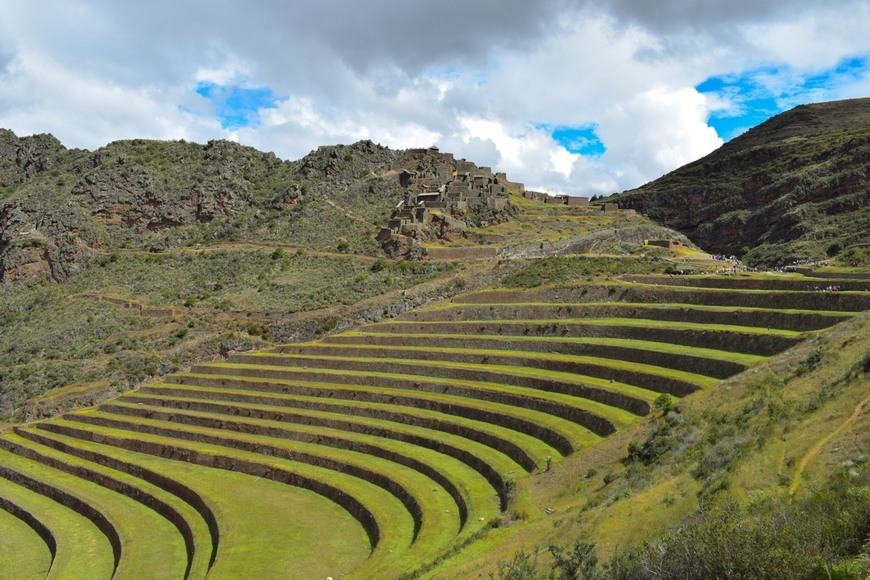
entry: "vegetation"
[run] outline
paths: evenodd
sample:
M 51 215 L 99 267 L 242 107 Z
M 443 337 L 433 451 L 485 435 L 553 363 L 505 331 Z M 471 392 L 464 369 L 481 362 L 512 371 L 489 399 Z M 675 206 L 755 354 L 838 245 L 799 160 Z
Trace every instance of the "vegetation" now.
M 3 445 L 40 463 L 63 458 L 90 482 L 116 481 L 174 507 L 194 533 L 187 540 L 189 566 L 196 570 L 236 570 L 242 561 L 234 551 L 219 551 L 213 563 L 202 560 L 219 535 L 221 547 L 233 537 L 225 515 L 196 503 L 209 495 L 201 483 L 195 493 L 180 494 L 178 487 L 188 485 L 183 471 L 160 469 L 174 481 L 142 483 L 142 470 L 164 456 L 180 456 L 204 469 L 217 467 L 282 484 L 291 483 L 337 502 L 368 535 L 371 553 L 367 559 L 358 546 L 345 555 L 361 575 L 438 574 L 472 564 L 470 545 L 486 545 L 539 518 L 530 482 L 558 476 L 590 451 L 621 441 L 621 461 L 585 469 L 584 480 L 599 486 L 569 500 L 582 515 L 639 498 L 665 477 L 687 477 L 695 488 L 702 508 L 718 515 L 735 473 L 754 451 L 777 440 L 777 435 L 860 382 L 869 366 L 863 358 L 830 384 L 827 397 L 789 403 L 786 399 L 800 382 L 814 380 L 835 346 L 810 348 L 784 380 L 769 372 L 746 388 L 748 401 L 694 409 L 691 397 L 673 396 L 680 380 L 700 392 L 721 393 L 709 371 L 739 377 L 742 369 L 776 360 L 755 354 L 747 337 L 702 321 L 719 312 L 733 320 L 734 306 L 699 306 L 695 326 L 720 335 L 720 348 L 681 349 L 649 340 L 607 339 L 600 341 L 481 334 L 473 330 L 479 323 L 509 319 L 515 324 L 537 324 L 521 317 L 531 302 L 556 291 L 563 302 L 533 308 L 570 308 L 573 317 L 640 296 L 610 291 L 597 280 L 543 289 L 476 291 L 435 307 L 408 314 L 405 324 L 382 323 L 357 331 L 200 365 L 90 410 L 44 421 L 0 439 Z M 601 553 L 593 537 L 584 536 L 567 545 L 561 535 L 490 570 L 506 577 L 532 577 L 551 565 L 557 578 L 651 568 L 650 555 L 678 548 L 667 535 L 658 548 L 628 547 L 615 554 Z M 660 311 L 681 309 L 679 297 L 727 294 L 756 297 L 754 289 L 728 289 L 728 278 L 712 289 L 669 286 L 675 305 L 654 305 Z M 458 316 L 465 324 L 423 334 L 420 346 L 393 329 Z M 257 258 L 270 265 L 307 256 L 272 251 Z M 825 561 L 834 566 L 855 553 L 836 550 Z M 657 320 L 633 319 L 634 327 L 656 327 Z M 682 512 L 690 527 L 705 516 Z M 817 294 L 820 309 L 838 296 Z M 380 263 L 378 274 L 406 267 Z M 124 512 L 106 503 L 107 518 Z M 778 554 L 779 544 L 754 548 Z M 179 537 L 168 527 L 156 537 Z M 22 458 L 5 462 L 27 470 Z M 653 286 L 654 275 L 633 286 Z M 682 359 L 688 356 L 707 361 L 706 366 Z M 729 530 L 716 529 L 714 536 L 728 538 Z M 721 367 L 722 361 L 743 361 L 736 366 Z M 191 557 L 190 546 L 199 546 L 198 558 Z M 802 289 L 777 291 L 798 296 Z M 474 312 L 490 313 L 475 321 Z M 490 303 L 493 292 L 505 294 Z
M 434 247 L 428 261 L 387 261 L 373 235 L 395 202 L 397 169 L 403 167 L 403 155 L 368 142 L 320 149 L 296 163 L 220 141 L 204 146 L 136 140 L 109 145 L 97 152 L 68 151 L 49 136 L 20 139 L 0 131 L 1 151 L 41 154 L 36 174 L 25 174 L 13 157 L 0 157 L 0 204 L 16 204 L 0 230 L 0 384 L 5 425 L 0 433 L 0 527 L 5 571 L 30 578 L 47 574 L 202 578 L 207 576 L 485 577 L 542 578 L 763 577 L 860 578 L 870 573 L 867 452 L 870 301 L 862 248 L 833 235 L 813 239 L 832 264 L 815 275 L 738 273 L 675 234 L 629 212 L 539 204 L 518 197 L 518 219 L 446 239 L 441 256 L 479 256 L 463 263 L 439 259 Z M 837 213 L 783 200 L 774 203 L 791 219 L 818 223 Z M 754 220 L 750 208 L 717 208 L 734 226 Z M 678 248 L 654 248 L 643 242 L 655 238 L 680 240 Z M 783 250 L 774 239 L 746 250 L 758 254 Z M 729 203 L 739 197 L 732 183 L 717 186 Z M 810 141 L 801 128 L 783 148 Z
M 23 287 L 0 286 L 0 380 L 3 385 L 0 418 L 22 417 L 25 400 L 56 388 L 105 380 L 109 389 L 124 391 L 146 379 L 178 370 L 184 365 L 226 349 L 250 349 L 269 339 L 272 327 L 300 312 L 346 305 L 456 272 L 460 266 L 451 262 L 425 263 L 384 262 L 376 269 L 369 260 L 358 257 L 308 253 L 288 253 L 279 247 L 270 252 L 263 249 L 230 248 L 207 251 L 182 251 L 160 254 L 121 252 L 100 259 L 64 285 Z M 335 328 L 338 319 L 332 316 L 320 330 L 325 333 Z
M 860 168 L 865 164 L 870 144 L 870 98 L 803 105 L 774 117 L 731 141 L 713 153 L 635 190 L 623 193 L 614 199 L 623 207 L 634 208 L 662 224 L 678 230 L 710 252 L 740 256 L 752 267 L 787 266 L 795 262 L 828 260 L 850 245 L 870 242 L 870 212 L 866 203 L 867 177 Z
M 558 256 L 536 260 L 522 270 L 503 279 L 502 286 L 512 288 L 530 288 L 545 285 L 559 284 L 590 277 L 610 277 L 623 274 L 643 274 L 663 272 L 666 266 L 662 261 L 649 258 L 626 257 L 622 258 L 578 256 Z

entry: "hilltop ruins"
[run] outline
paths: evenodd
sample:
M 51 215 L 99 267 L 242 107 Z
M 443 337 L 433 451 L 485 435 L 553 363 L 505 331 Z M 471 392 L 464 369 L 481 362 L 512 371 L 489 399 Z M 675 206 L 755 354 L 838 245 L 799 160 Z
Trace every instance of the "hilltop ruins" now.
M 422 254 L 421 243 L 436 240 L 450 241 L 463 234 L 468 228 L 489 226 L 511 220 L 516 216 L 518 209 L 509 201 L 512 193 L 541 203 L 586 206 L 590 200 L 586 197 L 550 196 L 544 193 L 527 190 L 523 183 L 509 181 L 503 172 L 493 173 L 491 168 L 477 165 L 464 159 L 455 159 L 451 153 L 441 153 L 436 146 L 425 149 L 410 149 L 406 151 L 406 167 L 398 173 L 399 184 L 404 190 L 404 197 L 396 206 L 386 227 L 382 228 L 377 238 L 391 256 L 411 256 Z

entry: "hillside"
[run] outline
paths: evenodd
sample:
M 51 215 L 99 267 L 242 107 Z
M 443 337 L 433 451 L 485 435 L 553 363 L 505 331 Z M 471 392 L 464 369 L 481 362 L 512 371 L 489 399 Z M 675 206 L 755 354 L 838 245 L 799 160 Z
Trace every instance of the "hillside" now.
M 798 260 L 821 260 L 837 253 L 845 246 L 870 242 L 870 98 L 844 101 L 803 105 L 776 116 L 727 143 L 712 153 L 637 189 L 625 192 L 616 197 L 620 207 L 635 209 L 662 224 L 682 232 L 708 252 L 742 256 L 751 265 L 785 265 Z
M 687 238 L 632 210 L 549 199 L 435 148 L 394 151 L 369 142 L 321 148 L 295 162 L 231 143 L 124 141 L 91 152 L 66 149 L 51 136 L 19 137 L 0 132 L 0 273 L 0 536 L 4 575 L 15 578 L 75 577 L 630 578 L 864 578 L 870 571 L 870 359 L 870 270 L 844 261 L 807 273 L 753 272 L 700 250 Z
M 503 213 L 465 211 L 465 230 L 440 228 L 450 235 L 412 241 L 418 254 L 436 258 L 413 262 L 388 258 L 376 237 L 409 189 L 436 190 L 460 172 L 489 171 L 434 149 L 394 151 L 370 142 L 322 147 L 297 161 L 281 161 L 273 155 L 222 140 L 204 144 L 135 140 L 112 143 L 93 152 L 67 149 L 49 134 L 21 138 L 4 130 L 0 134 L 0 340 L 0 420 L 38 417 L 97 401 L 196 362 L 236 351 L 316 336 L 333 329 L 397 313 L 466 288 L 489 283 L 515 266 L 509 263 L 488 265 L 489 259 L 597 249 L 622 252 L 638 247 L 644 238 L 678 236 L 640 217 L 576 208 L 560 211 L 513 194 Z M 403 183 L 403 172 L 414 174 L 415 184 Z
M 28 578 L 55 567 L 70 574 L 216 577 L 294 575 L 381 577 L 469 577 L 532 578 L 584 568 L 588 577 L 746 577 L 762 569 L 764 577 L 862 577 L 868 533 L 867 408 L 870 282 L 846 277 L 819 279 L 795 275 L 665 276 L 656 258 L 567 256 L 535 261 L 495 284 L 314 341 L 292 343 L 195 365 L 91 408 L 13 427 L 0 436 L 0 518 L 17 548 L 8 564 Z M 835 283 L 837 291 L 816 290 Z

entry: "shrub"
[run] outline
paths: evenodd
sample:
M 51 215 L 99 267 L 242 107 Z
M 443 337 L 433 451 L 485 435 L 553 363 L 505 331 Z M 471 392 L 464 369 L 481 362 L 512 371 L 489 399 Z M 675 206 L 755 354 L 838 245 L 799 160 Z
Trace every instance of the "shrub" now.
M 570 551 L 551 544 L 548 548 L 554 559 L 553 567 L 554 578 L 570 580 L 583 578 L 590 580 L 601 577 L 598 570 L 598 559 L 594 544 L 577 541 L 573 545 Z
M 497 565 L 498 569 L 498 578 L 501 580 L 534 580 L 537 576 L 537 561 L 538 553 L 536 549 L 533 553 L 528 554 L 523 551 L 517 552 L 510 561 L 499 561 Z
M 336 328 L 339 320 L 338 317 L 332 316 L 324 320 L 320 325 L 315 331 L 315 334 L 321 334 L 329 332 Z
M 826 253 L 829 257 L 835 257 L 844 249 L 844 245 L 842 241 L 838 240 L 833 243 L 827 248 Z
M 664 393 L 657 398 L 654 403 L 654 408 L 663 414 L 663 415 L 675 410 L 676 406 L 672 397 L 668 394 Z

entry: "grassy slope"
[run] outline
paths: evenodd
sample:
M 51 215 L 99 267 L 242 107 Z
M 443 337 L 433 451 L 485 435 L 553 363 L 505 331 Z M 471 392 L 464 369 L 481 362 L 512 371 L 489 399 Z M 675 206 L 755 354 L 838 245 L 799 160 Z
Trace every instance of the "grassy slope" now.
M 264 345 L 273 328 L 292 318 L 295 312 L 349 305 L 460 270 L 460 266 L 450 263 L 405 264 L 384 262 L 358 256 L 289 251 L 279 246 L 269 249 L 244 247 L 217 248 L 213 251 L 182 250 L 159 254 L 118 252 L 97 261 L 79 275 L 60 285 L 28 287 L 0 286 L 0 386 L 0 417 L 20 417 L 23 401 L 48 390 L 69 385 L 103 381 L 107 387 L 122 390 L 149 377 L 176 369 L 194 359 L 216 354 L 222 343 L 235 350 Z M 119 304 L 105 302 L 106 298 L 123 301 Z
M 190 350 L 225 331 L 244 335 L 248 345 L 262 344 L 251 324 L 263 327 L 275 310 L 313 307 L 352 301 L 453 271 L 452 266 L 416 271 L 400 264 L 374 270 L 371 258 L 316 255 L 310 251 L 298 254 L 287 248 L 275 258 L 269 249 L 223 247 L 208 251 L 171 251 L 159 256 L 122 252 L 99 261 L 70 285 L 32 289 L 2 314 L 30 331 L 20 333 L 5 349 L 23 342 L 25 359 L 9 367 L 47 371 L 70 364 L 66 359 L 87 361 L 81 367 L 98 366 L 132 352 L 144 379 L 148 374 L 147 361 L 164 361 L 190 342 Z M 662 420 L 644 421 L 559 463 L 551 470 L 520 483 L 514 507 L 503 526 L 444 563 L 433 573 L 454 576 L 494 570 L 495 563 L 514 551 L 552 542 L 564 544 L 577 537 L 596 541 L 603 556 L 628 543 L 649 539 L 696 508 L 700 491 L 705 499 L 721 481 L 728 481 L 713 497 L 779 497 L 802 458 L 769 459 L 777 454 L 757 451 L 743 441 L 734 443 L 746 451 L 729 464 L 726 474 L 692 475 L 709 450 L 710 440 L 684 441 L 682 455 L 666 455 L 659 464 L 641 466 L 620 463 L 630 440 L 644 441 Z M 707 389 L 681 402 L 682 422 L 697 427 L 699 433 L 717 433 L 711 423 L 728 423 L 718 415 L 705 415 L 703 409 L 720 407 L 736 417 L 757 398 L 758 388 L 732 381 L 731 386 Z M 557 282 L 621 271 L 627 261 L 604 258 L 591 262 L 570 257 L 558 259 L 528 279 L 518 278 L 516 286 L 533 286 L 542 281 Z M 782 418 L 775 409 L 785 405 L 800 377 L 770 396 L 749 419 L 759 430 L 787 434 L 789 439 L 809 429 L 798 415 Z M 582 217 L 547 207 L 527 213 L 524 236 L 550 242 L 572 238 Z M 183 315 L 163 320 L 107 304 L 58 298 L 100 291 L 151 306 L 182 309 Z M 825 481 L 816 466 L 830 458 L 827 444 L 807 465 L 796 493 Z M 657 261 L 663 254 L 657 251 L 650 257 L 632 265 L 631 273 L 652 272 L 669 263 Z M 827 435 L 810 430 L 797 446 L 808 451 Z M 84 341 L 63 341 L 63 337 L 87 327 L 98 329 Z M 589 230 L 611 229 L 601 216 L 590 214 Z M 802 365 L 789 353 L 781 364 L 786 375 Z M 860 420 L 849 422 L 828 445 L 853 433 Z M 35 335 L 63 322 L 69 322 L 48 340 Z M 612 240 L 595 248 L 622 251 L 624 241 Z M 54 302 L 66 305 L 60 313 L 46 316 L 44 307 Z M 108 273 L 126 276 L 136 289 L 132 293 Z M 838 427 L 856 409 L 850 399 L 842 410 Z M 69 349 L 90 345 L 96 356 L 80 356 Z M 239 532 L 236 542 L 255 542 L 250 530 Z M 781 356 L 748 375 L 760 377 Z M 853 344 L 866 351 L 870 339 L 862 335 Z M 809 392 L 793 405 L 815 405 Z M 825 351 L 845 358 L 851 350 L 831 348 Z M 180 275 L 167 278 L 168 266 L 180 266 Z M 214 272 L 227 272 L 226 280 L 213 281 Z M 774 437 L 767 434 L 762 445 L 775 445 Z M 857 387 L 844 388 L 844 393 L 867 387 L 866 380 Z M 778 419 L 774 426 L 761 420 L 767 415 Z M 325 302 L 316 289 L 329 288 Z M 761 472 L 752 467 L 756 461 L 766 466 Z M 71 382 L 63 378 L 52 380 L 51 385 Z M 633 225 L 647 227 L 641 217 Z M 32 370 L 21 381 L 32 381 Z M 818 402 L 825 410 L 834 403 Z M 806 376 L 829 367 L 821 365 Z M 546 225 L 534 230 L 535 220 Z
M 445 564 L 438 573 L 468 577 L 496 571 L 496 563 L 523 549 L 528 554 L 537 546 L 542 549 L 539 563 L 541 571 L 551 564 L 545 547 L 552 544 L 564 546 L 578 540 L 595 543 L 600 557 L 607 559 L 616 551 L 657 538 L 700 508 L 721 505 L 733 500 L 762 512 L 806 498 L 829 487 L 831 476 L 866 461 L 870 435 L 866 406 L 870 380 L 870 366 L 867 361 L 870 344 L 870 314 L 865 313 L 832 329 L 712 389 L 704 390 L 682 400 L 667 432 L 673 441 L 650 464 L 626 461 L 629 443 L 647 441 L 652 433 L 669 422 L 663 417 L 651 418 L 574 455 L 550 471 L 522 481 L 530 510 L 517 516 L 521 521 L 492 533 L 482 544 Z
M 496 271 L 516 269 L 512 263 L 461 265 L 451 262 L 391 262 L 356 253 L 368 251 L 349 243 L 348 253 L 335 252 L 335 246 L 314 239 L 352 231 L 341 220 L 353 221 L 353 233 L 365 225 L 326 203 L 326 214 L 313 207 L 323 194 L 340 202 L 347 213 L 374 218 L 388 192 L 371 201 L 366 194 L 352 195 L 330 191 L 327 182 L 314 181 L 309 198 L 288 212 L 268 213 L 260 220 L 244 214 L 198 226 L 188 225 L 161 232 L 162 241 L 141 242 L 168 248 L 159 253 L 124 248 L 131 240 L 117 241 L 76 275 L 56 285 L 1 285 L 0 293 L 0 420 L 12 421 L 49 415 L 64 409 L 89 404 L 150 379 L 228 351 L 246 350 L 328 331 L 359 307 L 373 314 L 405 299 L 404 291 L 428 280 L 427 292 L 440 292 L 438 284 L 453 285 L 453 291 L 483 282 Z M 527 210 L 517 220 L 481 231 L 504 247 L 523 248 L 525 244 L 572 242 L 620 252 L 637 247 L 639 232 L 662 230 L 640 216 L 605 214 L 597 210 L 540 206 L 518 197 L 513 201 Z M 145 141 L 112 145 L 113 154 L 129 150 L 156 173 L 165 172 L 154 145 Z M 606 259 L 580 262 L 567 258 L 571 275 L 582 269 L 590 275 L 609 268 L 624 269 L 630 260 Z M 667 266 L 667 252 L 649 251 L 639 272 L 657 271 Z M 636 232 L 626 238 L 602 239 L 602 231 L 611 237 L 614 225 Z M 256 191 L 255 199 L 266 199 L 274 185 L 267 179 Z M 346 171 L 353 171 L 362 162 L 354 156 Z M 54 389 L 48 400 L 34 401 L 45 392 Z M 463 280 L 453 278 L 467 266 Z M 162 144 L 171 151 L 182 144 Z M 235 224 L 230 235 L 220 229 Z M 476 235 L 462 241 L 474 245 Z M 563 278 L 567 271 L 560 269 L 557 278 Z M 555 246 L 548 251 L 568 251 Z
M 45 578 L 51 564 L 51 554 L 44 540 L 31 528 L 23 521 L 5 511 L 0 510 L 0 536 L 3 540 L 0 544 L 0 562 L 3 562 L 4 574 L 11 578 Z

